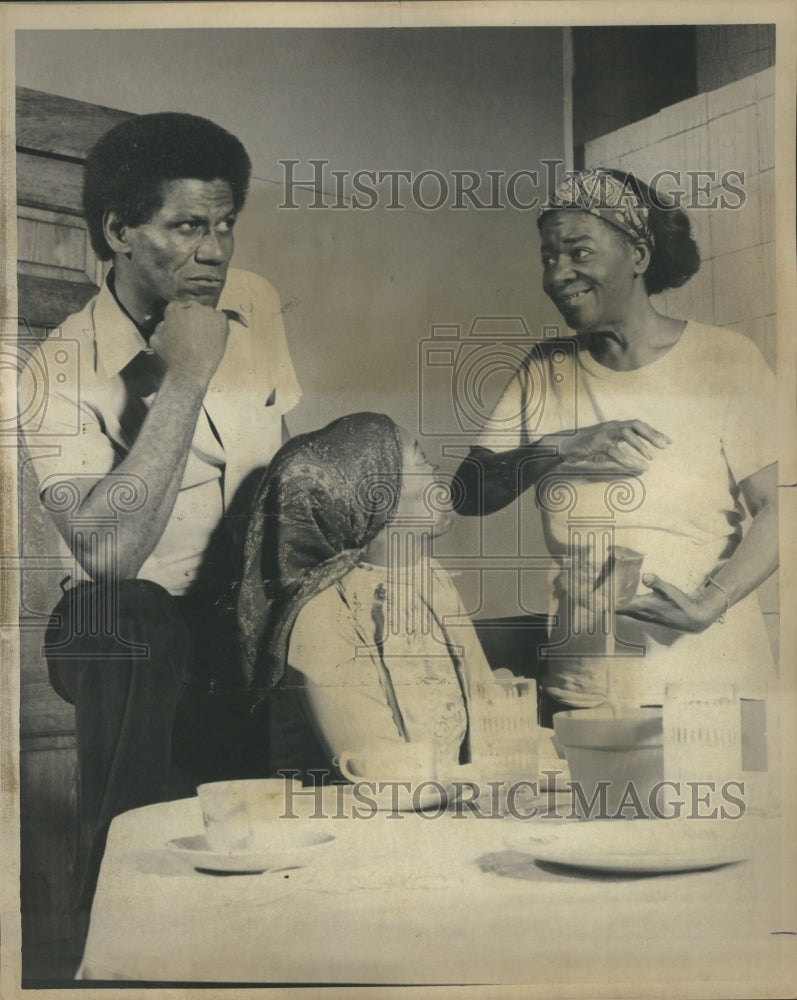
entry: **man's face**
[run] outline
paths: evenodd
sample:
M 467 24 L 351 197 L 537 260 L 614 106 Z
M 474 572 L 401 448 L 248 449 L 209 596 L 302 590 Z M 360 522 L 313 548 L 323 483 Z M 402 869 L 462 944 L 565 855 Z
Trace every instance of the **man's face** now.
M 233 230 L 235 215 L 232 193 L 228 183 L 219 179 L 208 181 L 186 178 L 163 182 L 163 204 L 146 223 L 124 229 L 128 247 L 125 279 L 139 312 L 151 314 L 161 311 L 170 301 L 194 299 L 207 306 L 216 307 L 225 282 L 228 266 L 234 250 Z

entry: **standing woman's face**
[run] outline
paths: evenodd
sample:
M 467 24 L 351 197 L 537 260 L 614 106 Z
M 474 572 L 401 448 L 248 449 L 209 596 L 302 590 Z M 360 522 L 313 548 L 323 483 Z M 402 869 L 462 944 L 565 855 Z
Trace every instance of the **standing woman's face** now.
M 574 210 L 548 212 L 543 219 L 541 230 L 541 251 L 543 266 L 543 289 L 556 305 L 570 328 L 580 332 L 601 330 L 623 321 L 629 309 L 634 291 L 635 275 L 644 273 L 648 257 L 617 228 L 586 212 Z

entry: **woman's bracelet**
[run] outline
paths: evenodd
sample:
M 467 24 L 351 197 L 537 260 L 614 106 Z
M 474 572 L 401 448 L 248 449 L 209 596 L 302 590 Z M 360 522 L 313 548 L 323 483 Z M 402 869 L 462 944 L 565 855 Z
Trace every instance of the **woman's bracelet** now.
M 706 578 L 704 586 L 712 585 L 720 591 L 724 598 L 724 606 L 722 611 L 715 621 L 717 623 L 723 624 L 725 622 L 725 618 L 730 606 L 730 598 L 728 593 L 722 585 L 709 576 Z

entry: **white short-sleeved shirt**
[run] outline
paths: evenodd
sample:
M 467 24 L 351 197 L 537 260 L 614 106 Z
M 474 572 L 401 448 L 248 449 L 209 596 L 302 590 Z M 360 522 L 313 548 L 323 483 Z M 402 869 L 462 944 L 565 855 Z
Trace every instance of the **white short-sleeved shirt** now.
M 160 541 L 140 569 L 138 577 L 156 582 L 175 595 L 187 594 L 197 585 L 209 542 L 242 482 L 256 469 L 267 465 L 282 442 L 282 416 L 296 404 L 301 394 L 287 346 L 278 295 L 268 282 L 254 274 L 230 269 L 217 309 L 227 312 L 230 330 L 223 358 L 209 383 L 174 508 Z M 47 344 L 35 353 L 28 367 L 46 387 L 46 403 L 39 421 L 25 423 L 25 445 L 38 478 L 41 495 L 60 480 L 105 477 L 121 463 L 131 449 L 157 392 L 157 379 L 147 370 L 146 344 L 131 319 L 119 305 L 106 281 L 97 296 L 50 335 Z M 86 578 L 77 567 L 74 578 Z
M 546 545 L 565 568 L 569 550 L 595 524 L 612 524 L 615 543 L 644 553 L 643 572 L 651 572 L 691 593 L 732 554 L 741 538 L 744 511 L 739 501 L 738 483 L 777 460 L 774 431 L 775 379 L 754 343 L 736 332 L 689 321 L 677 343 L 657 361 L 633 371 L 615 371 L 599 364 L 579 342 L 544 341 L 538 344 L 504 391 L 478 444 L 499 453 L 550 436 L 608 421 L 641 419 L 673 441 L 665 450 L 650 448 L 654 455 L 648 469 L 638 477 L 558 476 L 555 470 L 538 485 L 537 495 Z M 616 670 L 643 699 L 660 700 L 663 684 L 688 679 L 699 657 L 701 674 L 734 683 L 771 667 L 771 654 L 754 593 L 731 609 L 726 626 L 714 626 L 700 636 L 689 636 L 618 617 L 616 634 L 644 648 L 644 657 L 618 661 Z M 569 644 L 573 656 L 550 659 L 548 689 L 573 704 L 592 704 L 605 697 L 606 663 L 580 653 L 597 649 L 594 637 Z M 558 629 L 566 628 L 571 610 L 563 600 L 562 586 L 554 586 L 551 610 L 560 616 Z M 571 489 L 557 490 L 556 483 L 568 483 Z M 567 574 L 556 573 L 560 584 Z

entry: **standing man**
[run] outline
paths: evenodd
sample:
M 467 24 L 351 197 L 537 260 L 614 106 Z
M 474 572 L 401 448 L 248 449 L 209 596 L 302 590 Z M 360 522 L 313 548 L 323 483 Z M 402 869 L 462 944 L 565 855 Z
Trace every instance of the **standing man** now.
M 265 737 L 258 738 L 243 685 L 232 595 L 237 578 L 237 542 L 249 488 L 284 440 L 283 416 L 301 396 L 284 335 L 279 298 L 269 283 L 253 274 L 228 270 L 234 247 L 234 225 L 247 196 L 251 165 L 241 141 L 212 122 L 188 114 L 162 113 L 131 118 L 101 137 L 87 158 L 84 187 L 84 211 L 95 253 L 113 264 L 98 295 L 61 325 L 60 337 L 70 351 L 76 341 L 79 359 L 67 381 L 49 384 L 45 423 L 36 431 L 58 445 L 51 456 L 35 459 L 40 496 L 74 557 L 75 572 L 61 583 L 64 594 L 54 610 L 45 644 L 51 683 L 60 696 L 74 704 L 79 775 L 78 806 L 82 853 L 81 905 L 90 905 L 110 821 L 122 811 L 162 800 L 179 791 L 171 758 L 195 781 L 251 775 L 265 770 Z

